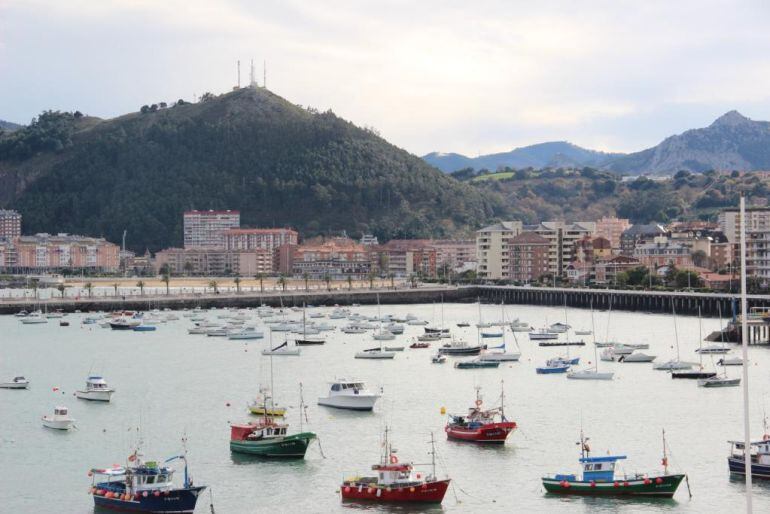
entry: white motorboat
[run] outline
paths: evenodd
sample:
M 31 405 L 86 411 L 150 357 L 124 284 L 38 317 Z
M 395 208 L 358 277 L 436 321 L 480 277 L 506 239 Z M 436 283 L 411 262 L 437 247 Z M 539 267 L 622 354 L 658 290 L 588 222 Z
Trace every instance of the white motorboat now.
M 383 330 L 376 333 L 372 336 L 374 340 L 383 341 L 395 340 L 395 335 L 387 330 Z
M 358 326 L 349 325 L 342 328 L 341 331 L 346 334 L 361 334 L 366 333 L 367 330 L 365 328 Z
M 435 354 L 431 356 L 431 361 L 432 363 L 441 364 L 445 363 L 447 361 L 447 357 L 445 355 L 438 353 Z
M 318 397 L 318 405 L 350 410 L 365 411 L 371 411 L 377 401 L 380 397 L 380 395 L 368 389 L 364 382 L 356 380 L 347 380 L 341 379 L 331 383 L 330 389 L 327 397 Z
M 308 316 L 309 318 L 314 319 L 324 318 L 326 316 L 321 312 L 311 312 Z
M 635 352 L 630 354 L 621 356 L 618 358 L 618 362 L 633 363 L 646 363 L 653 362 L 657 357 L 653 355 L 649 355 L 639 352 Z
M 744 364 L 742 358 L 738 357 L 726 358 L 726 357 L 718 360 L 716 365 L 723 366 L 741 366 Z
M 385 329 L 391 333 L 397 335 L 403 334 L 404 332 L 404 326 L 401 324 L 392 322 L 385 326 Z
M 21 323 L 26 325 L 29 324 L 43 324 L 48 322 L 47 318 L 43 316 L 40 312 L 36 312 L 28 315 L 24 317 L 20 318 Z
M 46 315 L 44 316 L 49 319 L 59 319 L 64 317 L 65 313 L 61 310 L 57 310 L 52 312 L 44 314 Z
M 254 327 L 244 327 L 241 329 L 236 331 L 230 332 L 227 335 L 228 339 L 233 340 L 248 340 L 259 339 L 264 337 L 263 331 L 259 331 Z
M 567 378 L 571 379 L 594 380 L 613 380 L 614 372 L 600 372 L 595 368 L 588 368 L 581 370 L 575 371 L 571 371 L 567 373 Z
M 549 328 L 550 333 L 551 332 L 558 333 L 565 333 L 572 327 L 568 324 L 566 323 L 556 322 L 558 323 L 551 324 Z
M 25 310 L 22 310 L 14 314 L 15 317 L 25 317 L 29 315 L 29 312 Z
M 23 376 L 15 376 L 11 381 L 7 382 L 0 382 L 0 388 L 9 389 L 28 389 L 29 385 L 29 381 Z
M 69 416 L 67 407 L 63 406 L 56 406 L 53 415 L 44 415 L 41 419 L 43 426 L 49 428 L 59 430 L 68 430 L 74 427 L 75 419 Z
M 385 350 L 381 348 L 374 348 L 358 352 L 354 355 L 356 359 L 393 359 L 395 356 L 395 352 L 390 352 Z
M 95 401 L 109 402 L 115 390 L 110 388 L 102 376 L 92 375 L 87 378 L 85 390 L 76 390 L 75 395 L 77 398 L 86 400 Z
M 427 342 L 440 340 L 442 338 L 440 333 L 425 333 L 418 336 L 417 337 L 418 341 Z
M 225 327 L 213 327 L 206 330 L 206 337 L 226 337 L 228 334 L 228 329 Z

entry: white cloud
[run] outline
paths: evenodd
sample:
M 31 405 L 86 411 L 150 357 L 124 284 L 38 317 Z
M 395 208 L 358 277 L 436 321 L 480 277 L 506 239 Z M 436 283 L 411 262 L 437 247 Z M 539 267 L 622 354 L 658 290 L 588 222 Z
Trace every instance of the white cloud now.
M 418 154 L 433 150 L 484 153 L 545 140 L 565 139 L 607 150 L 638 150 L 697 122 L 706 124 L 723 109 L 737 108 L 753 118 L 770 118 L 767 85 L 770 74 L 770 41 L 765 37 L 768 7 L 764 2 L 691 0 L 672 2 L 563 1 L 534 3 L 499 1 L 465 2 L 411 1 L 365 2 L 352 0 L 321 1 L 87 0 L 6 0 L 0 6 L 0 117 L 24 122 L 44 108 L 79 109 L 96 115 L 113 116 L 153 101 L 229 89 L 235 81 L 235 60 L 267 59 L 269 88 L 296 103 L 330 109 L 358 124 L 374 125 L 392 142 Z

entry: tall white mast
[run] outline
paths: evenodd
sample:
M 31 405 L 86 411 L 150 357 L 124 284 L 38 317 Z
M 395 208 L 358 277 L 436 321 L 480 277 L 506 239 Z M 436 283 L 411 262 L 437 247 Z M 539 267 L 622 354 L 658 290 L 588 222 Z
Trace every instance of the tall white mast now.
M 751 514 L 753 510 L 752 503 L 752 475 L 750 430 L 748 373 L 749 369 L 748 352 L 747 290 L 746 277 L 746 236 L 745 197 L 741 194 L 740 201 L 740 219 L 741 283 L 741 328 L 743 368 L 743 391 L 744 437 L 745 474 L 746 492 L 746 512 Z

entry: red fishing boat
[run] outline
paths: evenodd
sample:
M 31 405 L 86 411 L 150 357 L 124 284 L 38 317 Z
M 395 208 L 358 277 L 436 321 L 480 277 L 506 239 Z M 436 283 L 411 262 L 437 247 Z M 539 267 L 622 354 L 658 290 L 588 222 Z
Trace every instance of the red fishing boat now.
M 477 387 L 475 405 L 469 409 L 468 415 L 451 415 L 445 429 L 448 439 L 474 442 L 503 444 L 510 433 L 518 427 L 516 423 L 507 419 L 504 412 L 504 392 L 501 390 L 500 406 L 492 409 L 484 410 L 479 386 Z
M 340 488 L 340 492 L 343 500 L 380 502 L 385 503 L 441 503 L 450 483 L 450 479 L 440 480 L 436 478 L 435 467 L 435 445 L 431 435 L 432 474 L 426 476 L 414 471 L 412 463 L 400 463 L 388 439 L 388 430 L 386 426 L 385 433 L 385 439 L 380 463 L 373 465 L 372 470 L 376 472 L 376 476 L 364 477 L 354 477 L 345 480 Z

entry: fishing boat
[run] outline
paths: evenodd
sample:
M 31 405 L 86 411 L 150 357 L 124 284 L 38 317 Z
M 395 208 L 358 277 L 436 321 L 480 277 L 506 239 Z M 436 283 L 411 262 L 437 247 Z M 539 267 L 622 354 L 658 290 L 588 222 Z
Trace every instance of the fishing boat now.
M 751 475 L 753 478 L 770 479 L 770 432 L 768 431 L 767 418 L 765 418 L 763 423 L 764 427 L 764 434 L 761 440 L 754 441 L 750 442 L 749 447 L 751 466 Z M 729 473 L 746 476 L 746 468 L 745 441 L 728 441 L 732 447 L 728 459 Z
M 127 315 L 120 315 L 108 321 L 109 327 L 113 330 L 132 330 L 141 324 L 141 320 L 142 319 Z
M 546 362 L 545 366 L 536 367 L 536 374 L 555 374 L 566 373 L 570 369 L 571 365 L 565 361 L 559 360 L 550 360 Z
M 316 438 L 316 434 L 302 431 L 302 418 L 304 414 L 304 403 L 300 401 L 300 432 L 295 434 L 288 434 L 289 424 L 266 415 L 258 421 L 231 425 L 230 451 L 235 453 L 239 453 L 268 458 L 303 458 L 310 443 Z M 267 403 L 263 406 L 267 409 Z
M 591 457 L 588 439 L 584 437 L 581 430 L 581 455 L 579 462 L 582 469 L 582 475 L 579 480 L 575 474 L 559 474 L 543 477 L 541 482 L 547 493 L 567 495 L 600 496 L 618 496 L 673 497 L 681 481 L 685 478 L 685 474 L 668 474 L 668 459 L 665 448 L 665 435 L 664 439 L 664 455 L 662 461 L 664 469 L 662 474 L 647 474 L 619 475 L 615 473 L 616 463 L 627 458 L 625 455 L 607 455 Z
M 207 486 L 195 485 L 189 472 L 185 454 L 172 457 L 160 464 L 154 461 L 144 461 L 137 450 L 128 459 L 128 465 L 124 467 L 115 464 L 112 468 L 92 468 L 88 474 L 93 477 L 90 493 L 93 497 L 95 506 L 120 511 L 156 513 L 193 513 L 198 499 Z M 173 482 L 174 469 L 166 464 L 178 460 L 184 461 L 184 479 L 181 487 L 175 486 Z
M 86 386 L 85 390 L 76 390 L 75 395 L 77 398 L 91 401 L 109 402 L 115 390 L 110 388 L 102 376 L 95 375 L 91 375 L 87 377 Z
M 450 415 L 445 429 L 448 439 L 461 441 L 503 444 L 510 433 L 518 427 L 516 423 L 507 419 L 504 412 L 504 391 L 501 384 L 500 406 L 483 410 L 483 400 L 480 393 L 480 387 L 476 387 L 476 398 L 473 406 L 469 408 L 467 415 Z
M 409 347 L 412 349 L 423 349 L 431 347 L 429 342 L 420 342 L 414 341 Z
M 435 446 L 432 434 L 431 439 L 432 473 L 423 478 L 420 473 L 415 473 L 413 463 L 400 463 L 395 451 L 392 447 L 388 435 L 389 430 L 386 426 L 380 462 L 371 466 L 375 476 L 358 476 L 345 479 L 340 487 L 341 499 L 349 501 L 366 501 L 380 503 L 441 503 L 450 483 L 450 479 L 439 480 L 436 476 L 435 465 Z
M 469 369 L 492 368 L 498 368 L 501 361 L 481 360 L 480 358 L 476 358 L 468 361 L 462 361 L 454 363 L 454 367 L 458 369 Z
M 329 392 L 327 396 L 318 398 L 318 405 L 341 409 L 361 411 L 369 411 L 373 410 L 375 404 L 380 397 L 380 395 L 368 389 L 363 381 L 339 379 L 331 383 Z
M 230 340 L 249 340 L 260 339 L 264 337 L 264 333 L 262 331 L 258 331 L 255 327 L 247 326 L 249 327 L 244 327 L 236 331 L 228 332 L 227 337 Z
M 451 342 L 440 347 L 437 351 L 441 354 L 451 356 L 467 356 L 478 355 L 486 346 L 477 345 L 473 346 L 468 345 L 464 340 L 452 340 Z
M 29 385 L 29 381 L 23 376 L 15 376 L 11 381 L 5 382 L 0 382 L 0 388 L 7 389 L 28 389 Z
M 624 355 L 618 358 L 618 362 L 631 363 L 646 363 L 653 362 L 656 358 L 656 356 L 647 354 L 640 352 L 634 352 L 628 355 Z
M 46 415 L 42 416 L 41 420 L 44 427 L 57 430 L 70 430 L 74 425 L 75 419 L 69 415 L 67 407 L 63 406 L 56 406 L 54 409 L 53 415 Z

